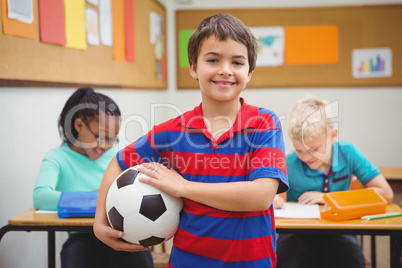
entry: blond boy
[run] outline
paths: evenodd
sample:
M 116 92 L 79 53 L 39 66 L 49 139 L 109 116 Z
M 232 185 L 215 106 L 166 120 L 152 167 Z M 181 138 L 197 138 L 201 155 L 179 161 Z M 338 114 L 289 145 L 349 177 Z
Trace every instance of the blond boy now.
M 307 97 L 297 103 L 289 115 L 288 134 L 293 144 L 295 151 L 287 156 L 288 174 L 290 188 L 286 196 L 287 201 L 295 201 L 302 204 L 324 204 L 323 195 L 327 192 L 348 190 L 353 174 L 367 188 L 372 188 L 386 200 L 390 203 L 393 198 L 392 190 L 382 174 L 352 143 L 338 140 L 338 130 L 333 122 L 330 107 L 325 101 L 312 97 Z M 320 267 L 364 267 L 364 258 L 360 247 L 355 238 L 348 235 L 333 235 L 323 236 L 282 234 L 279 238 L 277 250 L 278 256 L 278 267 L 312 267 L 315 262 Z

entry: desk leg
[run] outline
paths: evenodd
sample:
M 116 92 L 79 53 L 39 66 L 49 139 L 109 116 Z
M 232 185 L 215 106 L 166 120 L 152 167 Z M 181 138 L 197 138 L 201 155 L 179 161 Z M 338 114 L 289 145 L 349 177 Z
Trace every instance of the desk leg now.
M 12 227 L 9 225 L 7 225 L 3 227 L 0 229 L 0 242 L 2 238 L 5 234 L 6 233 L 11 230 L 12 230 Z
M 55 231 L 48 231 L 48 268 L 55 268 Z
M 375 235 L 371 235 L 371 266 L 372 268 L 376 268 L 376 239 Z
M 390 242 L 391 268 L 398 268 L 402 267 L 402 260 L 401 256 L 402 246 L 402 236 L 391 236 L 390 238 Z

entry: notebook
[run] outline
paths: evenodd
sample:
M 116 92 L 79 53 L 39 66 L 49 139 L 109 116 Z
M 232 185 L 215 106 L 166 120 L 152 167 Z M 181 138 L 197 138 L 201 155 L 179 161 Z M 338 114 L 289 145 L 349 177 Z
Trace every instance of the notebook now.
M 274 212 L 275 218 L 283 218 L 304 219 L 320 219 L 320 214 L 319 205 L 317 204 L 311 205 L 301 204 L 295 203 L 285 202 L 283 207 L 280 209 L 275 209 Z
M 59 218 L 67 218 L 88 217 L 93 217 L 95 216 L 98 193 L 97 191 L 91 191 L 89 192 L 62 192 L 57 207 L 57 214 Z

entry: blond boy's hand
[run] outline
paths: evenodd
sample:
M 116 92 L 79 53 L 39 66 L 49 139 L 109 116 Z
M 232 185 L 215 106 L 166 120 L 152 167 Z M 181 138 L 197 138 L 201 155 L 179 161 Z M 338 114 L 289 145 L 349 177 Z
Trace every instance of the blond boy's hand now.
M 276 194 L 274 198 L 273 205 L 274 209 L 281 209 L 284 205 L 285 201 L 284 200 L 281 196 L 277 195 Z
M 323 199 L 323 197 L 325 193 L 319 192 L 304 192 L 303 194 L 299 196 L 298 201 L 299 204 L 310 204 L 308 205 L 317 204 L 324 204 L 325 202 Z

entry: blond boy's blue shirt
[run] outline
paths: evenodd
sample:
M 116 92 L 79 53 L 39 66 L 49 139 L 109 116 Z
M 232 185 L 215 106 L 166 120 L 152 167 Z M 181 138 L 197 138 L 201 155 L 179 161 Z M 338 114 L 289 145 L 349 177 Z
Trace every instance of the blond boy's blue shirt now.
M 332 149 L 332 167 L 333 175 L 329 177 L 329 192 L 348 190 L 351 180 L 352 175 L 356 176 L 360 182 L 364 185 L 380 173 L 380 172 L 357 148 L 353 143 L 344 141 L 334 142 Z M 326 174 L 316 169 L 315 170 L 311 169 L 297 157 L 295 152 L 286 156 L 288 172 L 289 189 L 287 193 L 287 201 L 297 201 L 298 197 L 305 192 L 310 191 L 316 191 L 321 192 Z

